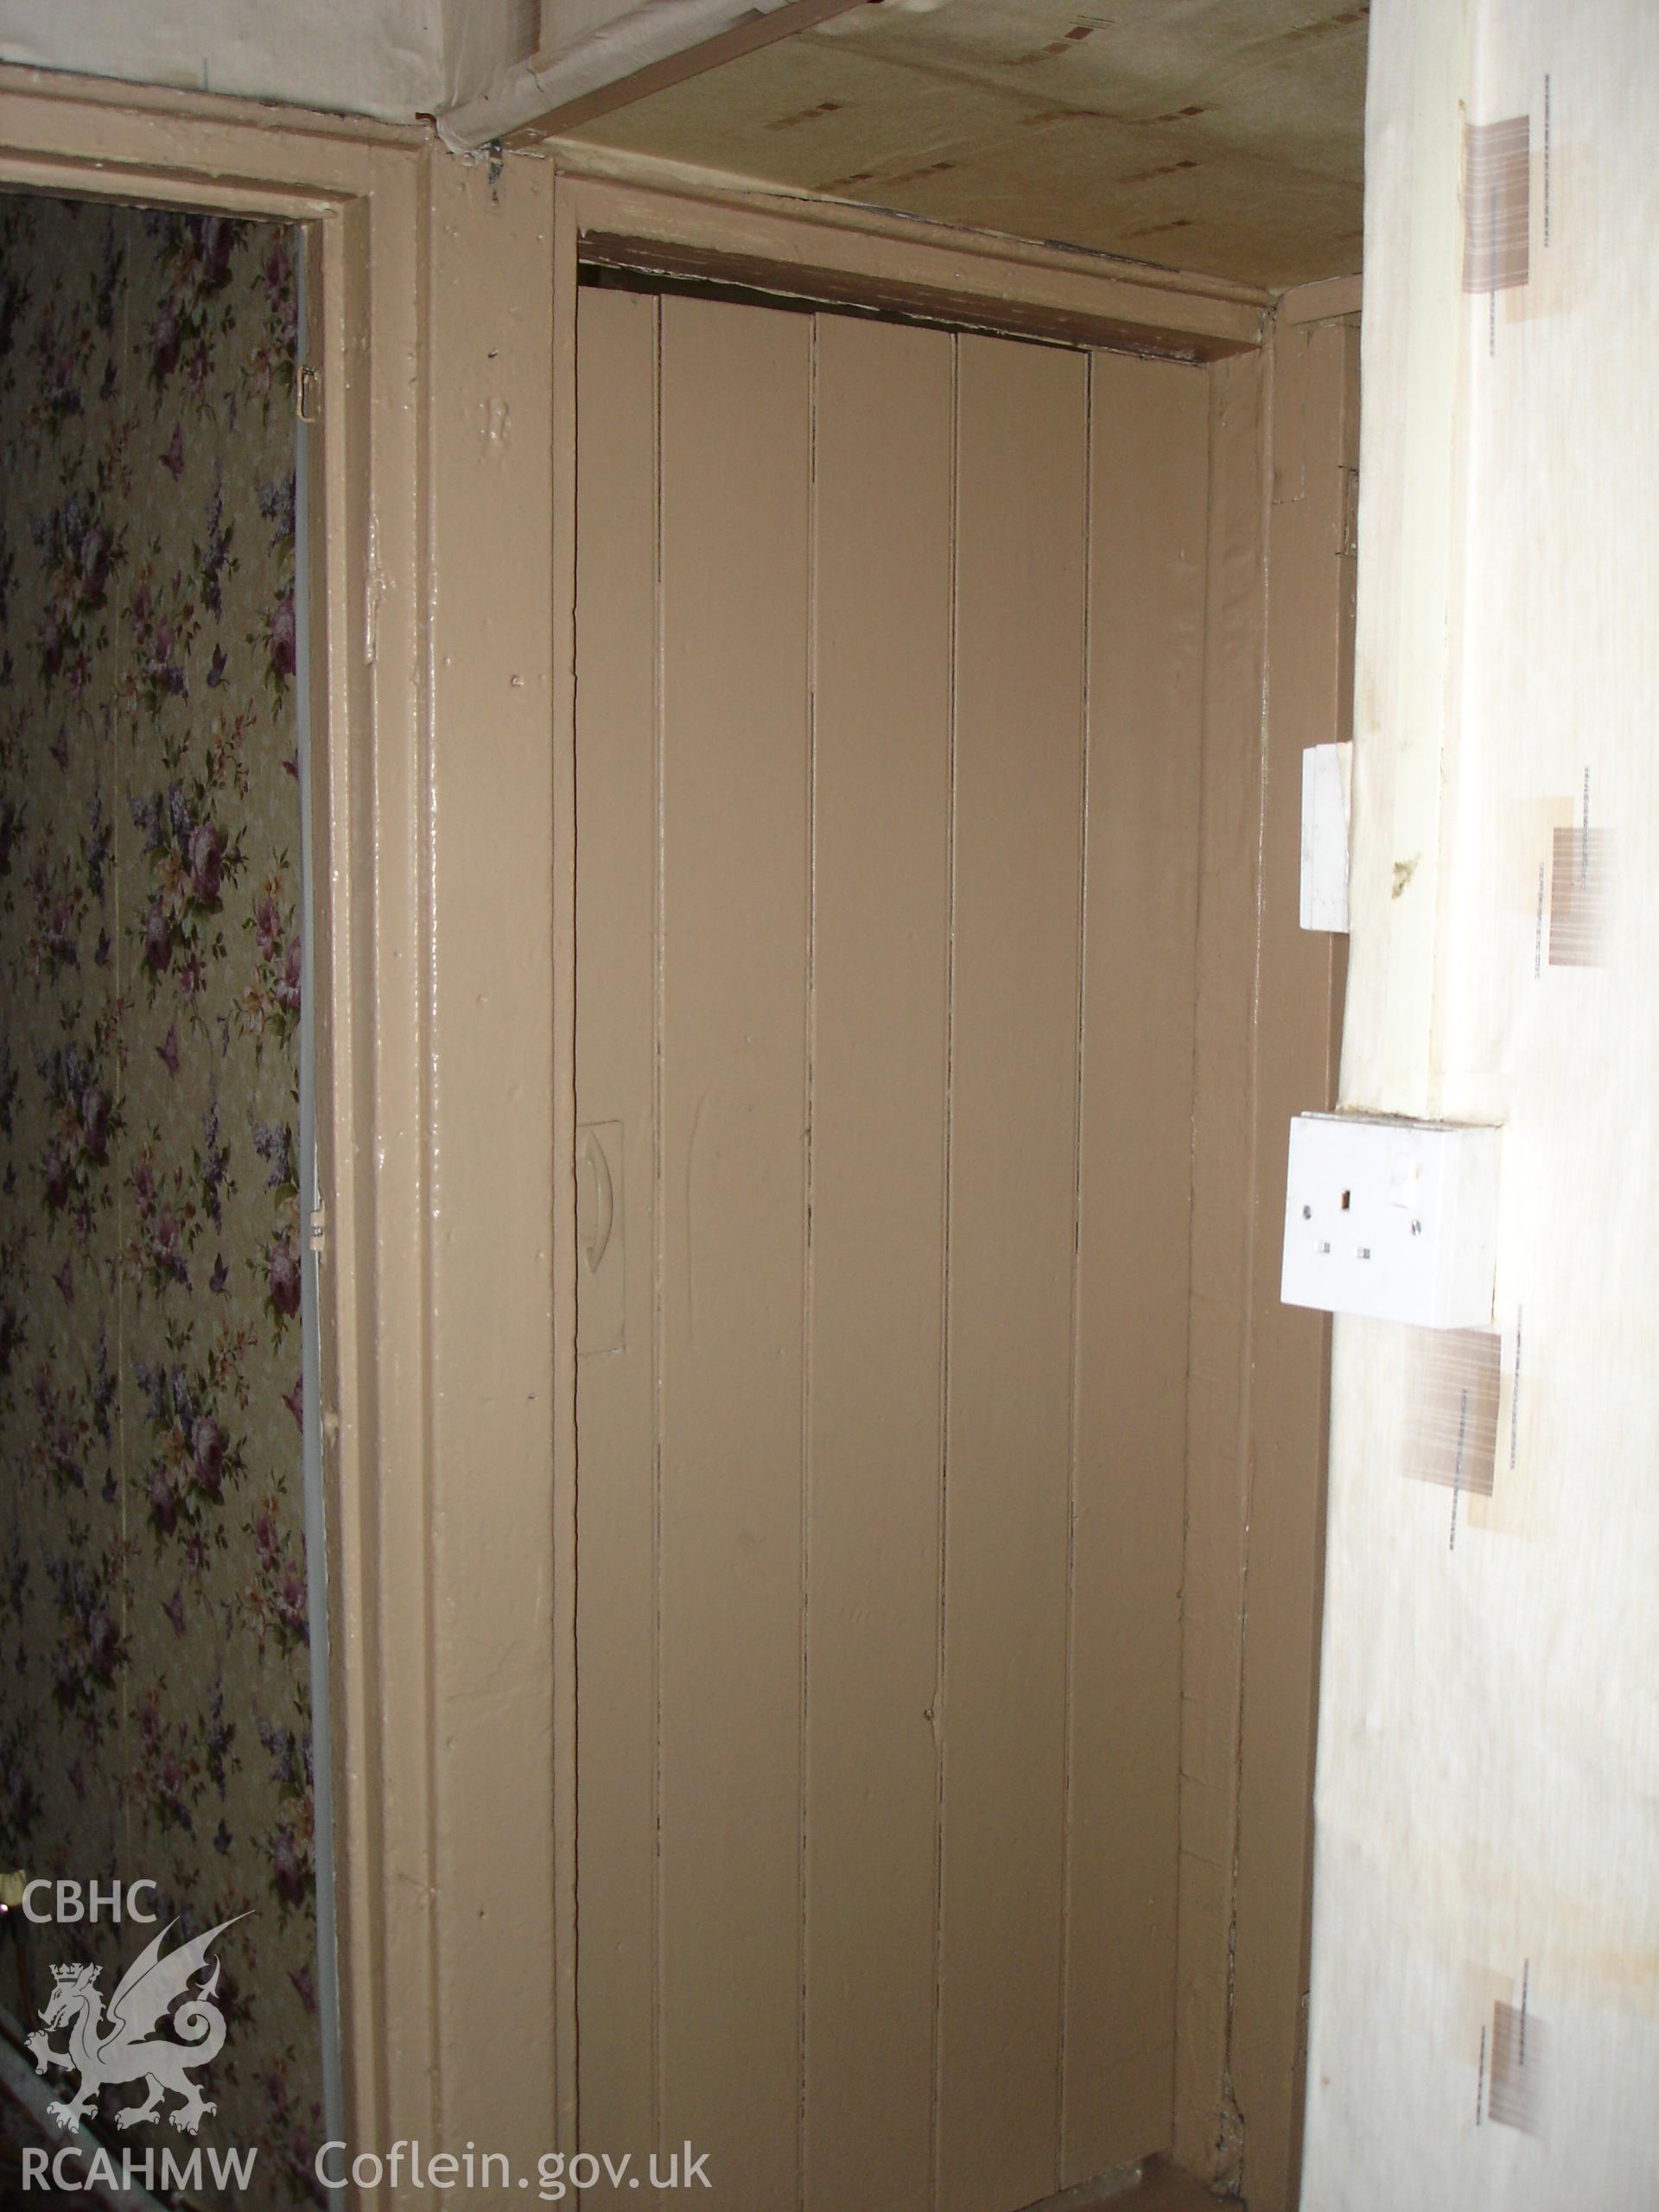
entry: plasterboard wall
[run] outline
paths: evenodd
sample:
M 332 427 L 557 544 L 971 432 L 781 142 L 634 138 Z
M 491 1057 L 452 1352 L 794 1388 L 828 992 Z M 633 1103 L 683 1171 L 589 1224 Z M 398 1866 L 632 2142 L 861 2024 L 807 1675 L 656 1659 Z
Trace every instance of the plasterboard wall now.
M 1659 2200 L 1659 2150 L 1647 2120 L 1659 2067 L 1659 1694 L 1652 1600 L 1659 1542 L 1652 1259 L 1659 1012 L 1650 963 L 1659 887 L 1648 854 L 1659 818 L 1653 514 L 1659 471 L 1653 376 L 1659 308 L 1649 278 L 1659 165 L 1648 122 L 1659 76 L 1659 19 L 1649 0 L 1464 0 L 1445 6 L 1380 0 L 1371 50 L 1351 988 L 1342 1066 L 1343 1103 L 1503 1123 L 1497 1301 L 1492 1331 L 1437 1340 L 1370 1320 L 1336 1323 L 1305 2201 L 1312 2212 L 1369 2212 L 1379 2204 L 1642 2212 Z

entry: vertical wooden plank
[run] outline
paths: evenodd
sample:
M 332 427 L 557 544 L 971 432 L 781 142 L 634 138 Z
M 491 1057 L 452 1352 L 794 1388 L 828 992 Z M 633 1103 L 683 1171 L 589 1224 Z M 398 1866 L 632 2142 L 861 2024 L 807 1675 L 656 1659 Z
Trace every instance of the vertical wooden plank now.
M 495 186 L 454 165 L 430 172 L 427 243 L 429 416 L 425 552 L 435 548 L 445 582 L 441 593 L 389 588 L 377 598 L 376 685 L 417 658 L 430 670 L 429 721 L 418 747 L 378 723 L 372 783 L 378 806 L 405 770 L 421 772 L 397 816 L 378 825 L 371 869 L 375 887 L 377 1041 L 384 1052 L 397 1037 L 399 1000 L 413 998 L 407 1053 L 382 1061 L 375 1085 L 407 1117 L 383 1133 L 377 1175 L 397 1156 L 423 1162 L 417 1184 L 382 1185 L 374 1219 L 390 1241 L 399 1223 L 426 1224 L 418 1250 L 387 1241 L 379 1252 L 374 1311 L 384 1316 L 404 1294 L 416 1298 L 431 1393 L 424 1420 L 388 1434 L 396 1484 L 381 1514 L 380 1605 L 429 1620 L 429 1700 L 416 1707 L 436 1777 L 429 1861 L 410 1839 L 421 1822 L 402 1796 L 389 1794 L 378 1813 L 397 1840 L 397 1915 L 431 1913 L 419 1933 L 433 1974 L 391 1984 L 388 2033 L 420 2086 L 437 2084 L 434 2133 L 474 2128 L 513 2159 L 531 2161 L 556 2126 L 554 1654 L 550 1480 L 554 1359 L 548 1228 L 553 1216 L 553 1147 L 540 1116 L 552 1086 L 552 321 L 544 289 L 548 181 L 517 166 Z M 402 567 L 397 499 L 373 499 L 372 526 L 388 579 L 422 570 Z M 414 925 L 379 904 L 406 857 L 417 856 L 423 875 Z M 505 1772 L 519 1777 L 519 1818 L 480 1818 Z M 420 1392 L 400 1357 L 391 1394 L 398 1422 L 419 1414 Z M 413 1651 L 382 1682 L 398 1704 L 419 1692 Z M 373 418 L 375 449 L 411 402 L 404 385 Z M 410 289 L 401 258 L 375 281 L 400 299 Z M 494 2050 L 491 2020 L 515 2022 L 514 2037 Z M 420 825 L 419 843 L 407 843 L 393 821 Z M 503 536 L 503 514 L 524 531 L 522 544 Z M 399 627 L 419 607 L 429 626 Z
M 1172 2113 L 1193 1015 L 1208 447 L 1208 379 L 1198 370 L 1099 353 L 1091 362 L 1088 842 L 1080 1217 L 1064 2168 L 1068 2183 L 1169 2145 Z
M 662 302 L 662 1143 L 660 1726 L 663 2139 L 706 2149 L 721 2196 L 734 2206 L 785 2205 L 798 2194 L 799 2114 L 802 1507 L 809 798 L 807 682 L 810 333 L 808 317 L 671 298 Z
M 1305 2068 L 1303 2009 L 1308 1984 L 1313 1780 L 1323 1567 L 1330 1319 L 1278 1301 L 1287 1156 L 1282 1134 L 1293 1113 L 1335 1103 L 1346 939 L 1299 927 L 1301 755 L 1306 746 L 1347 737 L 1352 714 L 1353 557 L 1346 542 L 1358 431 L 1357 330 L 1329 324 L 1276 330 L 1273 341 L 1273 499 L 1268 516 L 1268 685 L 1258 1030 L 1256 1236 L 1254 1253 L 1253 1475 L 1247 1581 L 1249 1633 L 1241 1720 L 1237 1894 L 1230 2069 L 1248 2124 L 1243 2173 L 1251 2206 L 1282 2212 L 1297 2202 Z
M 1242 2130 L 1227 2082 L 1229 1962 L 1232 1944 L 1244 1564 L 1249 1504 L 1250 1287 L 1256 1161 L 1254 1111 L 1258 875 L 1262 803 L 1264 504 L 1262 363 L 1252 355 L 1211 369 L 1211 474 L 1206 581 L 1205 721 L 1194 1074 L 1192 1244 L 1177 2000 L 1175 2159 L 1207 2180 L 1236 2183 Z
M 615 1210 L 610 1243 L 596 1272 L 578 1258 L 579 1344 L 593 1336 L 593 1314 L 620 1323 L 577 1360 L 578 1891 L 582 1928 L 577 1974 L 582 2138 L 584 2144 L 647 2147 L 657 2140 L 654 2091 L 656 1959 L 655 1421 L 653 1200 L 656 959 L 657 302 L 645 295 L 583 290 L 578 304 L 578 495 L 582 502 L 577 556 L 578 804 L 576 1078 L 578 1128 L 602 1124 Z
M 959 340 L 957 727 L 945 1617 L 945 1725 L 939 2045 L 939 2197 L 947 2212 L 1002 2212 L 1048 2194 L 1058 2180 L 1065 1700 L 1080 923 L 1086 365 L 1079 355 L 966 336 Z
M 576 1502 L 578 1452 L 575 1328 L 577 1281 L 575 1141 L 575 851 L 577 837 L 575 754 L 576 362 L 579 283 L 577 210 L 571 181 L 556 176 L 546 243 L 551 252 L 553 448 L 565 466 L 555 465 L 552 509 L 551 853 L 552 1077 L 549 1086 L 552 1154 L 550 1268 L 555 1317 L 551 1459 L 553 1505 L 552 1662 L 556 2147 L 569 2150 L 578 2135 L 578 2032 Z
M 821 317 L 817 380 L 815 906 L 807 1789 L 806 2202 L 817 2212 L 918 2212 L 930 2196 L 938 1777 L 935 1729 L 942 1407 L 944 1113 L 949 920 L 952 340 L 944 334 Z

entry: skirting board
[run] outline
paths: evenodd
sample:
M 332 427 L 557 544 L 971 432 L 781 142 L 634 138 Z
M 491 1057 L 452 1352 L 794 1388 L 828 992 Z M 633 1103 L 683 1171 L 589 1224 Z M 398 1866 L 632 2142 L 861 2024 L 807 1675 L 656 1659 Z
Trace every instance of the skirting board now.
M 1215 2212 L 1217 2199 L 1201 2182 L 1161 2158 L 1111 2170 L 1026 2209 L 1027 2212 Z M 1234 2201 L 1229 2212 L 1247 2212 L 1247 2208 Z

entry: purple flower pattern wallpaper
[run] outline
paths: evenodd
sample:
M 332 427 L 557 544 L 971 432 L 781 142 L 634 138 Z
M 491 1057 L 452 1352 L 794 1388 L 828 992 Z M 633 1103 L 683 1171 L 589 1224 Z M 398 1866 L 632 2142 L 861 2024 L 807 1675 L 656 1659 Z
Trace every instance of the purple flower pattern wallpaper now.
M 229 2038 L 210 2075 L 213 2140 L 261 2146 L 252 2202 L 308 2202 L 320 2105 L 307 1599 L 302 1497 L 298 1034 L 301 989 L 294 575 L 296 278 L 290 234 L 275 226 L 16 196 L 0 198 L 0 1866 L 97 1880 L 153 1878 L 188 1929 L 250 1914 L 219 1943 Z M 111 1985 L 147 1930 L 31 1930 L 34 1976 L 73 1955 L 99 1960 Z

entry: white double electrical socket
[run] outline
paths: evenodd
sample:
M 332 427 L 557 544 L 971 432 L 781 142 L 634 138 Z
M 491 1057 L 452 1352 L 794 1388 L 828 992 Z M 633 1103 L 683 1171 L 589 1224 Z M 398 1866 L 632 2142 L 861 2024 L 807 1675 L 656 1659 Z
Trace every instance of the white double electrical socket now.
M 1496 1249 L 1498 1133 L 1497 1128 L 1345 1114 L 1309 1114 L 1291 1123 L 1281 1293 L 1282 1302 L 1438 1328 L 1490 1326 L 1492 1319 Z

